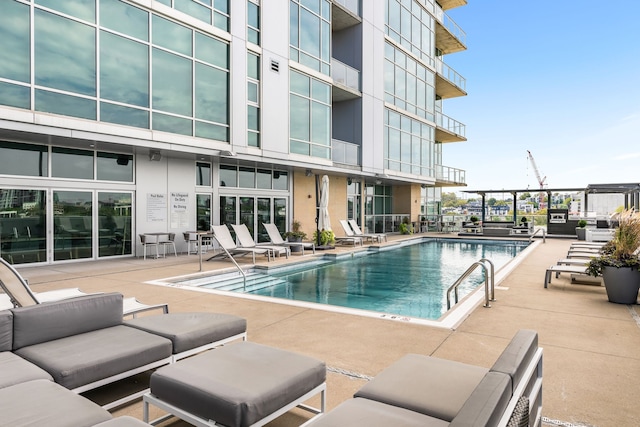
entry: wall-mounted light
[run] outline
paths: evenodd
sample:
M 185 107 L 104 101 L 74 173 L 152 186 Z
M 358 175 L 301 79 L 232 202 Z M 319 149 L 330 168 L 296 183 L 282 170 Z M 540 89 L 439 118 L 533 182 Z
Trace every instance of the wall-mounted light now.
M 160 161 L 162 157 L 161 154 L 162 153 L 158 150 L 150 150 L 149 153 L 149 160 L 152 161 Z
M 236 155 L 236 153 L 232 151 L 228 150 L 221 150 L 219 153 L 220 156 L 231 157 L 235 157 Z
M 347 181 L 348 185 L 350 185 L 354 182 L 353 181 L 351 177 L 347 177 Z
M 378 179 L 376 179 L 375 182 L 376 185 L 380 185 L 382 184 L 382 180 Z
M 311 169 L 306 169 L 305 174 L 306 177 L 308 177 L 312 176 L 312 173 Z

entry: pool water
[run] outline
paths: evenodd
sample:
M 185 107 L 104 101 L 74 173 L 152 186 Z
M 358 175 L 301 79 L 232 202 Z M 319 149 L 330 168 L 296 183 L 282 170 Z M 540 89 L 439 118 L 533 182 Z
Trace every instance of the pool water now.
M 416 244 L 408 245 L 395 249 L 379 251 L 362 256 L 356 256 L 301 270 L 270 274 L 271 277 L 279 279 L 275 285 L 251 291 L 251 294 L 331 305 L 434 320 L 440 318 L 447 310 L 446 291 L 474 262 L 484 258 L 491 260 L 497 270 L 506 264 L 528 246 L 528 242 L 508 241 L 449 241 L 440 239 Z M 482 269 L 477 269 L 458 287 L 460 300 L 485 281 Z

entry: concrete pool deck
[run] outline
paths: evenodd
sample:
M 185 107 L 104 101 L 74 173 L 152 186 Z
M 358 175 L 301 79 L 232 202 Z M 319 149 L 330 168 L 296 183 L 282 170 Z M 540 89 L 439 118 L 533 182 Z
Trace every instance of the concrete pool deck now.
M 120 292 L 146 303 L 169 302 L 170 311 L 211 311 L 235 314 L 247 318 L 249 340 L 317 357 L 327 363 L 328 410 L 347 399 L 371 377 L 407 353 L 418 353 L 487 367 L 491 366 L 518 329 L 524 328 L 538 330 L 540 346 L 544 348 L 543 377 L 543 415 L 547 425 L 616 426 L 638 426 L 640 418 L 640 407 L 637 394 L 640 389 L 640 307 L 608 303 L 604 287 L 570 284 L 569 276 L 554 277 L 547 290 L 543 286 L 545 270 L 565 255 L 572 240 L 549 239 L 537 246 L 504 280 L 496 290 L 496 299 L 491 308 L 478 307 L 454 330 L 411 323 L 346 314 L 154 285 L 144 282 L 199 272 L 197 255 L 152 259 L 130 258 L 18 268 L 36 292 L 62 288 L 77 287 L 86 292 Z M 300 410 L 294 410 L 273 421 L 269 426 L 293 426 L 301 424 L 310 415 Z M 129 415 L 142 419 L 142 404 L 136 402 L 113 411 L 115 415 Z M 208 271 L 232 266 L 229 261 L 203 262 L 203 269 Z M 173 419 L 161 425 L 188 426 L 184 422 Z M 288 262 L 302 259 L 301 255 L 292 255 Z M 240 260 L 242 265 L 251 265 L 248 257 Z M 390 236 L 389 245 L 402 236 Z M 355 250 L 348 247 L 338 247 L 336 251 Z M 456 237 L 451 235 L 432 234 L 433 237 Z M 313 256 L 305 251 L 304 260 Z

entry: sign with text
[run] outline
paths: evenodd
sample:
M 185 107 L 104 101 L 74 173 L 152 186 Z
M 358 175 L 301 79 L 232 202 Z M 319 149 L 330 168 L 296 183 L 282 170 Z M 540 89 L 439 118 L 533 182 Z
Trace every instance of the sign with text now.
M 171 228 L 173 229 L 188 228 L 189 224 L 189 194 L 180 192 L 171 192 L 170 208 L 171 216 Z
M 166 194 L 160 193 L 147 193 L 147 210 L 146 214 L 147 222 L 162 222 L 166 221 L 167 215 L 167 201 Z

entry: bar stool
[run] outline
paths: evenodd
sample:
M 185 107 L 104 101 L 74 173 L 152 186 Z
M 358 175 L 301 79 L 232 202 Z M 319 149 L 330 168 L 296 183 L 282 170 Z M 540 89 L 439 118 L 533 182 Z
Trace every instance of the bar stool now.
M 146 261 L 146 255 L 147 247 L 155 247 L 156 255 L 156 259 L 159 255 L 158 250 L 158 237 L 156 236 L 152 236 L 143 234 L 139 234 L 140 239 L 143 247 L 143 257 Z
M 167 239 L 165 240 L 160 240 L 157 244 L 162 245 L 163 249 L 164 256 L 166 257 L 166 252 L 167 246 L 172 246 L 174 251 L 174 254 L 177 258 L 177 253 L 175 243 L 175 233 L 169 233 L 166 235 Z

